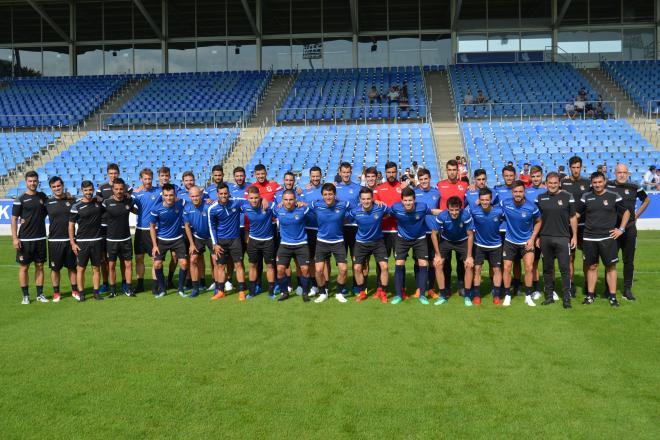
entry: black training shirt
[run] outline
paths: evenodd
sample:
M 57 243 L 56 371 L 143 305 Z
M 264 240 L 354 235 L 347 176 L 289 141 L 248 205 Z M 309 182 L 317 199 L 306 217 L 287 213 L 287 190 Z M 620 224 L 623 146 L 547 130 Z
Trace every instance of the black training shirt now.
M 648 196 L 644 189 L 632 182 L 628 182 L 621 184 L 615 181 L 609 181 L 607 184 L 607 189 L 616 193 L 623 199 L 624 206 L 630 213 L 630 219 L 626 227 L 634 225 L 636 218 L 635 214 L 636 210 L 636 200 L 638 199 L 643 202 Z
M 69 220 L 71 222 L 77 223 L 78 227 L 76 234 L 76 241 L 93 241 L 102 239 L 101 230 L 101 222 L 104 211 L 103 205 L 94 199 L 90 202 L 85 202 L 81 200 L 75 203 L 71 208 Z
M 46 206 L 50 223 L 49 228 L 49 241 L 69 241 L 68 230 L 69 218 L 71 207 L 75 202 L 73 199 L 52 197 L 48 199 Z
M 136 208 L 136 206 L 133 200 L 129 195 L 123 201 L 117 201 L 113 198 L 105 199 L 102 204 L 105 210 L 105 214 L 104 216 L 107 226 L 106 240 L 110 241 L 124 241 L 130 239 L 131 235 L 130 233 L 129 218 L 131 211 Z
M 575 215 L 575 201 L 572 195 L 565 191 L 560 190 L 556 193 L 545 192 L 537 196 L 536 203 L 541 212 L 542 225 L 539 236 L 560 237 L 570 238 L 573 235 L 570 227 L 570 218 Z
M 112 189 L 113 185 L 107 182 L 100 185 L 96 192 L 96 196 L 99 197 L 103 200 L 110 199 L 113 195 L 113 191 Z M 125 188 L 125 193 L 130 194 L 133 190 L 133 188 L 126 185 Z M 107 226 L 107 218 L 105 214 L 104 214 L 102 222 L 102 226 Z
M 620 224 L 618 220 L 626 211 L 622 198 L 612 191 L 606 190 L 601 195 L 597 195 L 591 191 L 584 194 L 578 204 L 577 211 L 581 216 L 586 215 L 584 235 L 584 240 L 599 241 L 609 238 L 610 230 L 617 228 Z
M 583 178 L 581 177 L 574 181 L 571 176 L 568 176 L 560 180 L 561 189 L 566 191 L 570 193 L 573 197 L 576 203 L 580 200 L 583 194 L 591 190 L 591 183 L 589 179 Z M 585 219 L 582 215 L 578 222 L 581 226 L 585 223 Z
M 46 207 L 47 196 L 42 192 L 37 192 L 31 196 L 25 193 L 20 196 L 14 201 L 12 209 L 12 215 L 19 218 L 18 239 L 26 241 L 46 239 L 45 217 L 47 216 Z

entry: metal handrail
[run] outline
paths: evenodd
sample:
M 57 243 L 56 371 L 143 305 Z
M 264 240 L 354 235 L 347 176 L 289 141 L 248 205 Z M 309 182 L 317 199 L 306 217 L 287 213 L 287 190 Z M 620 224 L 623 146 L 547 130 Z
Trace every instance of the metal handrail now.
M 390 109 L 389 104 L 380 104 L 376 105 L 346 106 L 314 107 L 281 107 L 275 109 L 275 117 L 282 111 L 304 111 L 303 121 L 307 124 L 308 120 L 314 121 L 318 121 L 318 119 L 307 118 L 307 112 L 316 111 L 322 111 L 333 110 L 333 115 L 332 119 L 336 125 L 337 121 L 337 110 L 346 110 L 384 108 Z M 420 111 L 420 118 L 406 118 L 409 119 L 419 119 L 425 122 L 428 118 L 428 105 L 409 105 L 407 110 L 416 109 L 420 110 L 426 106 L 426 111 L 422 112 Z M 365 113 L 365 117 L 355 118 L 348 118 L 352 120 L 364 120 L 365 122 L 370 119 Z M 387 117 L 376 118 L 379 119 L 393 119 L 396 123 L 399 119 L 399 115 L 393 118 Z
M 214 127 L 221 123 L 215 119 L 218 112 L 223 112 L 240 113 L 240 117 L 238 123 L 245 127 L 246 122 L 245 111 L 236 109 L 203 109 L 201 110 L 179 110 L 163 111 L 141 112 L 125 112 L 103 113 L 99 113 L 99 129 L 108 129 L 111 127 L 125 127 L 135 126 L 136 123 L 131 121 L 131 115 L 135 115 L 136 119 L 138 115 L 171 115 L 177 113 L 184 113 L 184 118 L 183 125 L 185 129 L 188 124 L 199 124 L 192 121 L 188 122 L 187 118 L 189 114 L 213 114 L 213 121 L 212 123 Z M 108 124 L 104 124 L 103 120 L 115 115 L 129 115 L 128 123 Z M 170 125 L 173 123 L 166 118 L 162 122 L 158 122 L 158 118 L 155 123 L 156 127 L 160 125 Z M 145 123 L 145 125 L 153 125 L 150 123 Z
M 520 116 L 519 117 L 522 122 L 525 117 L 523 110 L 523 106 L 533 105 L 535 106 L 551 104 L 551 114 L 549 115 L 554 121 L 555 115 L 555 105 L 561 106 L 559 108 L 563 110 L 566 105 L 575 101 L 550 101 L 546 102 L 540 101 L 542 102 L 491 102 L 479 104 L 459 104 L 459 113 L 458 111 L 459 122 L 464 121 L 464 109 L 469 107 L 482 108 L 489 107 L 488 118 L 491 122 L 493 118 L 493 108 L 496 106 L 519 106 L 519 115 L 503 116 L 505 115 L 500 116 L 501 119 L 507 117 L 511 118 Z M 581 119 L 587 119 L 586 103 L 590 103 L 594 104 L 600 102 L 598 101 L 591 100 L 589 101 L 585 101 L 585 109 L 580 111 L 576 109 L 576 113 L 580 115 Z M 617 116 L 617 100 L 613 101 L 601 101 L 604 104 L 614 104 L 613 114 Z M 478 116 L 471 116 L 468 118 L 482 118 Z M 540 114 L 535 116 L 545 116 Z M 612 113 L 607 113 L 605 114 L 609 115 Z M 529 116 L 531 119 L 532 115 Z

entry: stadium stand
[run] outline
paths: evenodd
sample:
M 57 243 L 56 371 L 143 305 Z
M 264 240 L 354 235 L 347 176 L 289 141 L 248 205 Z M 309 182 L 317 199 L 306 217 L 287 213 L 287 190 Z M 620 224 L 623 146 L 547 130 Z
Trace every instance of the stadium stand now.
M 107 163 L 117 163 L 121 166 L 122 177 L 130 184 L 139 184 L 139 171 L 145 167 L 149 167 L 156 173 L 157 168 L 164 165 L 171 167 L 173 183 L 180 183 L 183 172 L 191 169 L 201 185 L 208 179 L 212 166 L 223 161 L 229 153 L 239 133 L 238 129 L 222 128 L 197 129 L 120 130 L 92 132 L 38 169 L 41 190 L 49 193 L 48 178 L 57 175 L 64 180 L 67 192 L 77 195 L 82 180 L 90 179 L 97 184 L 105 181 Z M 11 190 L 8 196 L 13 197 L 25 191 L 25 181 L 20 181 L 18 187 Z
M 12 132 L 0 134 L 0 180 L 4 180 L 13 169 L 47 149 L 47 146 L 60 136 L 60 132 L 51 131 L 53 132 Z
M 127 82 L 128 76 L 113 75 L 109 76 L 49 77 L 6 78 L 1 80 L 7 86 L 0 89 L 0 127 L 70 126 L 80 123 L 97 109 Z
M 427 107 L 422 70 L 418 67 L 392 68 L 333 69 L 319 70 L 305 70 L 300 72 L 289 94 L 277 114 L 277 121 L 291 121 L 314 120 L 329 121 L 363 119 L 385 119 L 396 118 L 409 119 L 426 117 Z M 395 102 L 388 104 L 386 97 L 382 103 L 376 102 L 369 104 L 368 92 L 374 85 L 381 95 L 386 95 L 390 87 L 394 85 L 402 87 L 405 82 L 408 88 L 408 109 L 403 109 Z
M 557 170 L 559 165 L 567 166 L 568 157 L 578 155 L 582 157 L 586 173 L 594 172 L 599 164 L 606 164 L 611 176 L 617 162 L 628 163 L 633 181 L 639 182 L 649 163 L 654 164 L 660 162 L 660 153 L 624 120 L 563 120 L 526 122 L 515 121 L 503 122 L 467 122 L 462 124 L 462 132 L 471 169 L 484 168 L 490 177 L 490 183 L 501 182 L 501 169 L 509 160 L 513 160 L 517 169 L 521 168 L 524 162 L 541 165 L 545 171 Z
M 646 61 L 634 61 L 602 62 L 601 67 L 628 95 L 638 105 L 647 113 L 649 110 L 649 102 L 652 103 L 651 109 L 652 113 L 658 113 L 660 105 L 660 61 L 656 60 L 650 60 Z
M 390 160 L 397 162 L 402 170 L 411 166 L 413 160 L 430 170 L 434 179 L 439 176 L 437 163 L 430 126 L 422 123 L 402 124 L 332 125 L 274 127 L 268 132 L 252 158 L 246 167 L 249 175 L 257 164 L 261 163 L 267 166 L 270 177 L 281 181 L 284 173 L 290 170 L 301 172 L 301 184 L 307 184 L 309 180 L 309 168 L 316 165 L 320 167 L 327 181 L 333 179 L 341 162 L 347 161 L 353 164 L 355 178 L 363 167 L 376 166 L 382 171 L 386 162 Z
M 240 120 L 247 120 L 255 109 L 259 99 L 265 91 L 271 76 L 271 71 L 236 71 L 232 72 L 188 73 L 160 74 L 153 76 L 150 83 L 108 119 L 107 124 L 112 125 L 140 124 L 151 125 L 159 123 L 189 123 L 193 124 L 212 123 L 234 123 Z
M 598 95 L 583 76 L 568 63 L 520 63 L 516 64 L 455 65 L 449 67 L 451 82 L 457 107 L 464 118 L 521 116 L 521 105 L 515 103 L 523 103 L 522 108 L 523 116 L 544 115 L 561 115 L 565 113 L 565 103 L 574 101 L 580 89 L 584 87 L 587 92 L 587 101 L 596 100 Z M 493 105 L 471 105 L 462 107 L 468 88 L 475 97 L 480 89 Z M 605 113 L 612 113 L 612 109 L 605 104 Z

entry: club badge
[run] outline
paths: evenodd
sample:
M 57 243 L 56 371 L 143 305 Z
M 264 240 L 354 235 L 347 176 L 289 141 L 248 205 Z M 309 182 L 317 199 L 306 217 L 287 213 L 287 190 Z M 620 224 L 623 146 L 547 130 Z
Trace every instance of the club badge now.
M 603 200 L 603 204 L 604 206 L 608 206 L 608 201 L 607 200 Z
M 562 200 L 558 200 L 558 205 L 561 206 L 563 205 L 563 201 Z
M 294 217 L 295 220 L 299 220 L 300 218 L 301 217 L 297 214 L 295 214 Z

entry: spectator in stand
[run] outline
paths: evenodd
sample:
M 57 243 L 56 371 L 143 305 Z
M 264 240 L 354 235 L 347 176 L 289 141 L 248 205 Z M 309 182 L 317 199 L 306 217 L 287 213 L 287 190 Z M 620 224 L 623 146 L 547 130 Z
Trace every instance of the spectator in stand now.
M 484 104 L 488 103 L 488 98 L 485 94 L 484 96 L 483 90 L 478 90 L 478 93 L 476 99 L 476 103 L 479 104 Z
M 368 93 L 369 103 L 372 104 L 375 102 L 381 103 L 382 99 L 381 95 L 377 89 L 375 85 L 373 85 Z
M 512 161 L 508 161 L 507 164 L 508 167 L 513 167 L 513 163 Z
M 399 180 L 403 183 L 403 182 L 407 182 L 409 186 L 415 187 L 417 184 L 415 177 L 412 172 L 410 168 L 406 168 L 404 172 L 401 175 Z
M 607 180 L 612 180 L 611 176 L 609 174 L 607 168 L 607 164 L 602 164 L 601 172 L 602 172 L 606 179 Z
M 578 96 L 582 98 L 582 100 L 584 100 L 586 101 L 588 95 L 585 87 L 583 85 L 578 92 Z
M 578 116 L 584 116 L 586 108 L 586 103 L 584 97 L 580 95 L 578 95 L 575 100 L 574 104 L 575 108 L 575 110 L 578 114 Z
M 646 190 L 654 191 L 660 189 L 660 184 L 657 167 L 653 165 L 650 166 L 648 171 L 644 174 L 642 182 L 642 187 Z
M 378 171 L 376 181 L 377 185 L 379 185 L 383 183 L 383 177 L 382 172 Z
M 400 91 L 400 97 L 402 98 L 406 98 L 407 101 L 408 97 L 408 88 L 407 81 L 404 81 L 402 87 Z
M 558 168 L 558 173 L 560 178 L 560 182 L 562 180 L 566 177 L 565 169 L 565 167 L 564 165 L 560 165 Z
M 565 106 L 565 112 L 568 118 L 571 119 L 575 119 L 576 115 L 577 115 L 576 110 L 575 104 L 571 102 L 568 102 Z
M 465 158 L 460 156 L 456 156 L 456 160 L 458 164 L 458 171 L 459 179 L 464 181 L 469 181 L 469 179 L 467 180 L 465 179 L 468 177 L 467 162 Z
M 360 183 L 361 186 L 366 187 L 367 185 L 366 171 L 366 167 L 363 166 L 361 173 L 359 177 Z
M 528 162 L 524 163 L 523 168 L 520 173 L 519 176 L 519 180 L 521 180 L 524 184 L 526 188 L 531 186 L 530 165 Z
M 602 98 L 603 97 L 599 95 L 598 100 L 596 104 L 596 106 L 594 110 L 594 118 L 597 119 L 605 119 L 605 113 L 604 104 Z
M 399 102 L 399 109 L 402 111 L 407 111 L 409 108 L 409 104 L 408 97 L 403 95 L 401 95 L 398 102 Z
M 468 88 L 467 92 L 464 98 L 464 104 L 466 105 L 470 105 L 474 104 L 475 99 L 470 89 Z
M 388 103 L 397 102 L 399 101 L 400 94 L 396 85 L 392 85 L 389 90 L 387 95 L 388 101 Z
M 418 165 L 417 161 L 413 161 L 412 163 L 411 170 L 413 176 L 415 180 L 418 180 L 418 172 L 420 169 L 419 165 Z

